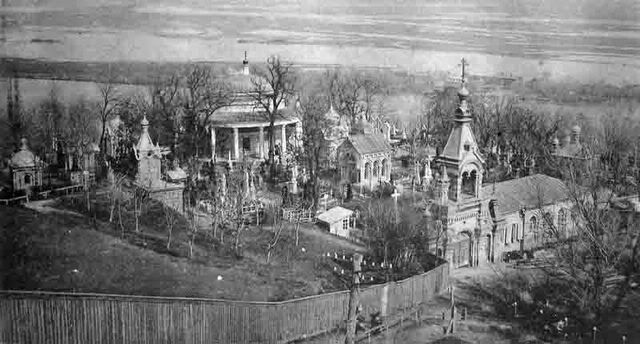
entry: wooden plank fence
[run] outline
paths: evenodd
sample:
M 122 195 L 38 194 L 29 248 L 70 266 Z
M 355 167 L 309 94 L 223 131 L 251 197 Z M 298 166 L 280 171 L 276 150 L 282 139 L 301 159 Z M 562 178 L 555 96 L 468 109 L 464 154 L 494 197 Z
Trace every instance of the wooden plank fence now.
M 108 295 L 101 294 L 6 291 L 0 291 L 0 343 L 20 344 L 25 343 L 49 343 L 56 344 L 89 343 L 111 344 L 140 343 L 284 343 L 344 328 L 347 315 L 349 292 L 343 291 L 281 302 L 250 302 L 206 299 Z M 368 287 L 361 291 L 361 303 L 365 312 L 380 310 L 390 316 L 415 307 L 447 289 L 449 285 L 449 267 L 445 263 L 426 273 L 401 281 Z

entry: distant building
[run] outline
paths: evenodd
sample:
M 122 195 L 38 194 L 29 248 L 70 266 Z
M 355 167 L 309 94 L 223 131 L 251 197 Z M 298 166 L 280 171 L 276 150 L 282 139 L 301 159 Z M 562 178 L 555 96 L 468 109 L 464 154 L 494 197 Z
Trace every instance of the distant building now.
M 336 235 L 347 238 L 350 238 L 350 233 L 355 227 L 355 220 L 354 211 L 338 206 L 337 206 L 317 216 L 317 220 L 321 226 L 327 228 L 330 233 Z
M 570 135 L 568 134 L 563 138 L 562 142 L 556 137 L 553 138 L 552 143 L 552 153 L 554 157 L 565 159 L 588 160 L 594 158 L 580 140 L 581 130 L 580 126 L 576 125 L 572 127 Z
M 231 104 L 218 110 L 213 114 L 208 123 L 210 132 L 211 160 L 225 160 L 239 161 L 245 158 L 262 160 L 268 157 L 269 144 L 268 140 L 270 123 L 265 109 L 256 100 L 257 89 L 255 84 L 259 84 L 265 94 L 274 93 L 269 84 L 258 76 L 250 73 L 248 60 L 244 58 L 242 71 L 229 76 L 224 80 L 233 92 Z M 274 138 L 278 153 L 284 154 L 294 141 L 301 138 L 301 123 L 295 114 L 293 109 L 286 108 L 283 100 L 274 123 Z
M 370 189 L 376 188 L 380 182 L 386 182 L 390 181 L 392 165 L 392 148 L 387 138 L 382 134 L 373 131 L 363 117 L 354 127 L 350 136 L 338 147 L 337 151 L 338 167 L 341 179 L 346 183 L 357 184 Z
M 28 148 L 27 139 L 23 138 L 22 137 L 20 150 L 12 155 L 9 165 L 13 183 L 13 192 L 32 189 L 30 188 L 41 186 L 42 184 L 44 166 L 44 162 L 38 157 Z

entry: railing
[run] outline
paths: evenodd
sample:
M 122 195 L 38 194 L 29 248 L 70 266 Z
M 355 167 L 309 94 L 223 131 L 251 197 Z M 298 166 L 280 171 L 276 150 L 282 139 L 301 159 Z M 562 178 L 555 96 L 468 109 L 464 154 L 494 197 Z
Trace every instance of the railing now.
M 81 343 L 88 342 L 104 344 L 129 343 L 283 343 L 344 329 L 348 309 L 349 291 L 343 291 L 281 302 L 255 302 L 186 298 L 174 298 L 116 295 L 10 291 L 0 291 L 0 309 L 8 321 L 0 325 L 0 342 L 16 344 L 29 343 Z M 445 263 L 428 272 L 402 281 L 373 286 L 361 290 L 360 300 L 365 315 L 380 311 L 388 317 L 404 314 L 448 288 L 449 265 Z
M 314 211 L 310 210 L 305 210 L 286 208 L 282 208 L 282 218 L 287 221 L 291 222 L 295 222 L 299 220 L 302 223 L 316 223 L 316 215 Z
M 64 187 L 47 190 L 36 192 L 34 194 L 36 197 L 47 198 L 52 194 L 63 194 L 67 195 L 71 193 L 82 191 L 84 190 L 84 185 L 78 184 Z M 24 203 L 29 203 L 30 199 L 29 195 L 28 195 L 5 199 L 0 199 L 0 204 L 5 205 L 19 204 Z

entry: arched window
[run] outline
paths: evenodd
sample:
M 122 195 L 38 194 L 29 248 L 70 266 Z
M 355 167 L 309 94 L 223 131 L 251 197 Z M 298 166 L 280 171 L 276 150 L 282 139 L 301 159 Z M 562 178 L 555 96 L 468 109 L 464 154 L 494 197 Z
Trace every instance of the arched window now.
M 546 212 L 544 215 L 544 221 L 543 226 L 544 230 L 543 235 L 545 239 L 545 241 L 553 236 L 553 231 L 554 227 L 553 218 L 552 214 L 550 212 Z
M 560 210 L 558 214 L 558 228 L 561 235 L 566 235 L 567 219 L 567 211 L 564 209 L 560 209 Z
M 507 245 L 508 243 L 508 231 L 506 226 L 504 227 L 503 228 L 503 232 L 504 244 Z
M 31 175 L 29 174 L 25 174 L 24 179 L 24 184 L 26 185 L 30 185 L 32 181 L 31 180 Z
M 475 187 L 476 189 L 476 184 L 477 172 L 474 170 L 475 171 L 465 172 L 462 175 L 462 193 L 466 194 L 467 195 L 476 196 Z
M 534 215 L 529 221 L 529 231 L 534 234 L 534 242 L 538 242 L 539 238 L 538 237 L 538 222 L 536 217 Z
M 387 163 L 388 163 L 386 159 L 383 159 L 381 165 L 381 176 L 379 177 L 383 177 L 383 178 L 387 176 L 387 170 L 388 168 Z
M 365 179 L 370 179 L 371 177 L 371 165 L 368 161 L 366 164 L 365 162 Z

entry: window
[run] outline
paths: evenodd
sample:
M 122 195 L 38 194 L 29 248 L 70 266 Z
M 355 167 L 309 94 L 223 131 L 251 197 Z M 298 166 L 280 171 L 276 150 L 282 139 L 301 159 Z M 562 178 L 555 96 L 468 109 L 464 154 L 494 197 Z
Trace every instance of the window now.
M 348 230 L 349 228 L 349 218 L 346 218 L 342 220 L 343 228 L 343 230 Z
M 529 226 L 530 232 L 532 232 L 534 235 L 534 242 L 538 242 L 538 226 L 537 219 L 535 216 L 531 218 L 529 222 Z
M 249 137 L 243 137 L 242 142 L 242 144 L 243 150 L 248 151 L 252 150 L 251 149 L 251 141 Z
M 567 212 L 565 209 L 561 209 L 558 214 L 558 228 L 560 232 L 562 235 L 566 235 L 567 219 Z
M 26 185 L 30 185 L 31 183 L 31 176 L 30 174 L 26 174 L 24 177 L 24 184 Z
M 511 237 L 511 243 L 514 243 L 517 238 L 517 224 L 512 224 Z
M 467 152 L 471 151 L 470 150 L 470 145 L 469 143 L 465 143 L 464 146 L 464 150 Z
M 505 227 L 503 228 L 503 232 L 504 244 L 506 245 L 508 244 L 507 227 Z

